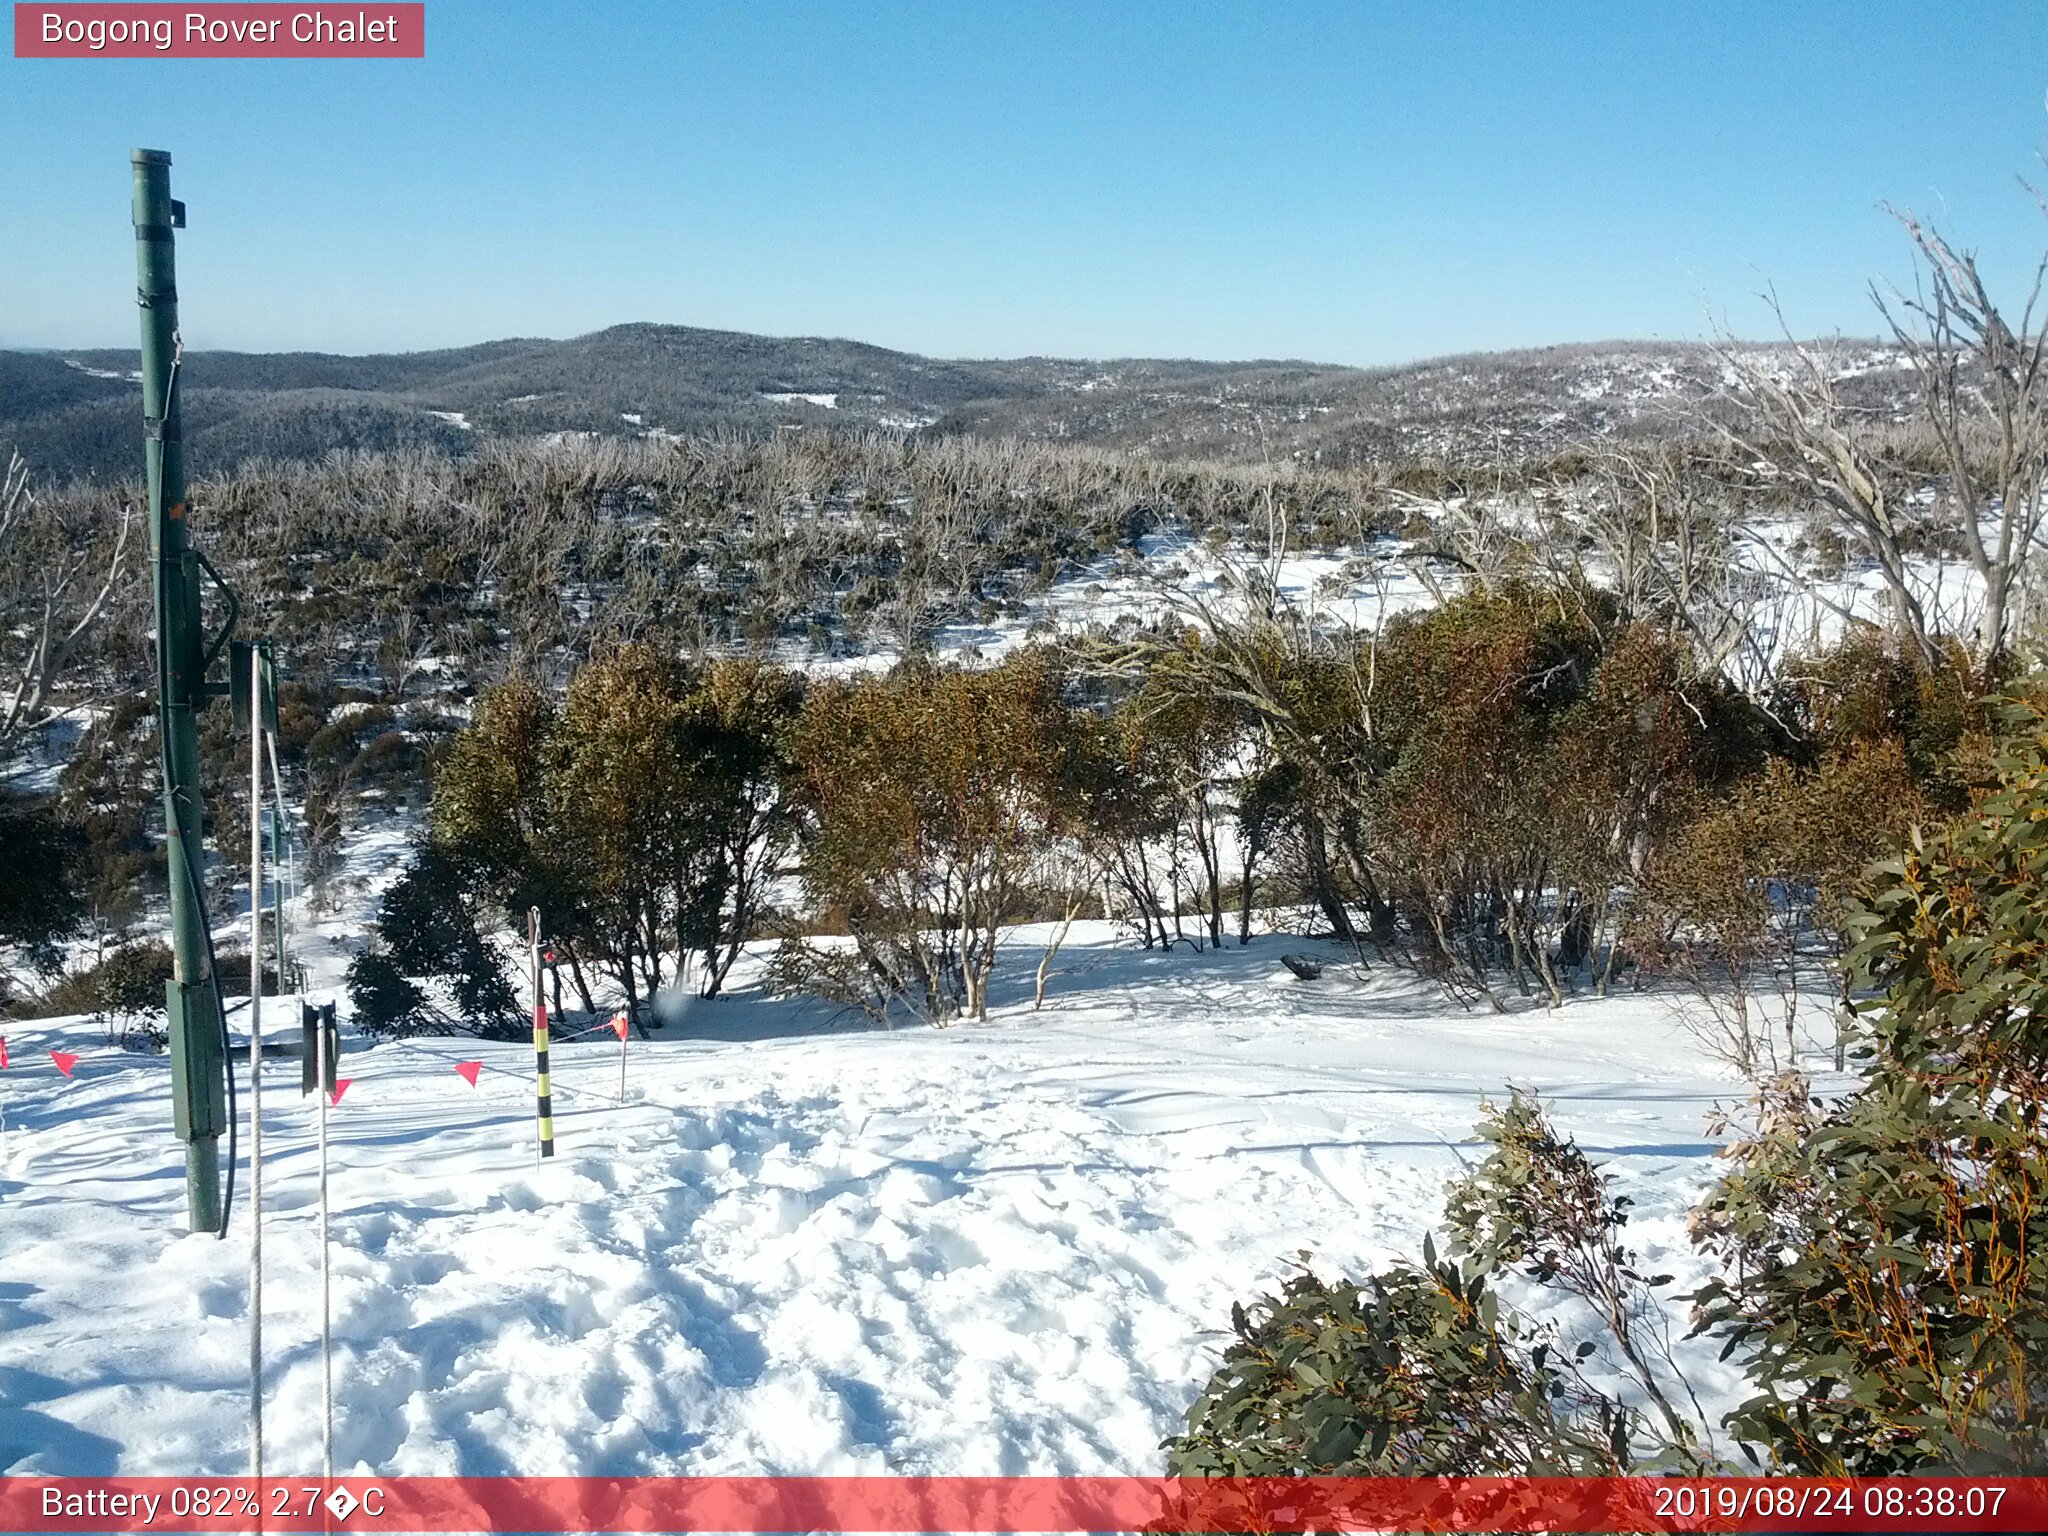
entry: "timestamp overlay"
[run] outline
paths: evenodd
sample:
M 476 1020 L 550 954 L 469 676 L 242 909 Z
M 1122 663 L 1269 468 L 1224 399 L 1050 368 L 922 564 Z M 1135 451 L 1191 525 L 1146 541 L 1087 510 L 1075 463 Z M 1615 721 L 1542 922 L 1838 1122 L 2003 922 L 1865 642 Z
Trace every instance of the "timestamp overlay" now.
M 1332 1531 L 1410 1529 L 1497 1532 L 2024 1532 L 2048 1531 L 2048 1477 L 1972 1477 L 1895 1479 L 1753 1478 L 1514 1478 L 778 1477 L 379 1477 L 234 1479 L 14 1477 L 0 1479 L 0 1532 L 377 1531 L 778 1532 Z

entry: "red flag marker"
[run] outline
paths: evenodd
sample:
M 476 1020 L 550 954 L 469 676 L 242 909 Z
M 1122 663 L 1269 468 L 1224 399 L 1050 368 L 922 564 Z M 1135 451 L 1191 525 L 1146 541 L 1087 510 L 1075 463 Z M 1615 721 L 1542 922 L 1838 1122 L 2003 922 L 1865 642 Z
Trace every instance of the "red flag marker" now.
M 0 1036 L 0 1071 L 8 1068 L 9 1063 L 5 1036 Z
M 460 1075 L 473 1087 L 477 1085 L 482 1062 L 473 1060 L 457 1062 L 454 1069 Z
M 629 1025 L 629 1014 L 622 1011 L 614 1016 L 610 1022 L 617 1035 L 621 1045 L 619 1087 L 619 1097 L 622 1104 L 626 1100 L 626 1068 L 627 1044 Z
M 49 1053 L 53 1062 L 57 1067 L 61 1074 L 68 1078 L 72 1075 L 72 1070 L 79 1059 L 75 1054 L 53 1050 Z
M 342 1079 L 338 1078 L 330 1101 L 331 1105 L 338 1105 L 344 1093 L 351 1083 L 353 1079 Z

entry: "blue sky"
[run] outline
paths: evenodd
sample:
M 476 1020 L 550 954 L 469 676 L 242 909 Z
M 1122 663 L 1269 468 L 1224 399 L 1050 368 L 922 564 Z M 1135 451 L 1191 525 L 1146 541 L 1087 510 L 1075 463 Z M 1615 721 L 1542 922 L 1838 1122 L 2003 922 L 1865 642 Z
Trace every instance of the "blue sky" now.
M 1873 330 L 1867 283 L 1910 278 L 1905 243 L 1881 201 L 1931 212 L 2009 288 L 2030 278 L 2048 223 L 2015 178 L 2048 179 L 2048 5 L 2037 3 L 1486 4 L 908 3 L 430 0 L 425 61 L 0 61 L 0 346 L 134 345 L 127 150 L 169 148 L 192 225 L 179 246 L 187 343 L 252 349 L 409 350 L 515 335 L 569 336 L 631 319 L 856 338 L 938 355 L 1294 357 L 1363 364 L 1552 341 L 1769 332 L 1758 291 L 1773 284 L 1795 331 Z

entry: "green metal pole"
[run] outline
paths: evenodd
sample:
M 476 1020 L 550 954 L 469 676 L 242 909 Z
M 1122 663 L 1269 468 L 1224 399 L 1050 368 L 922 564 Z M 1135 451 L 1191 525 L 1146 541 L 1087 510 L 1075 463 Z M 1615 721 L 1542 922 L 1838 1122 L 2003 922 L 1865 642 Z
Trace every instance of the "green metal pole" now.
M 220 1004 L 202 901 L 203 829 L 196 714 L 207 703 L 199 564 L 188 542 L 185 476 L 176 375 L 179 347 L 173 230 L 183 224 L 183 207 L 169 197 L 169 153 L 138 149 L 132 155 L 147 470 L 158 660 L 158 693 L 174 973 L 165 988 L 176 1132 L 186 1145 L 189 1220 L 195 1233 L 222 1230 L 218 1137 L 227 1127 Z

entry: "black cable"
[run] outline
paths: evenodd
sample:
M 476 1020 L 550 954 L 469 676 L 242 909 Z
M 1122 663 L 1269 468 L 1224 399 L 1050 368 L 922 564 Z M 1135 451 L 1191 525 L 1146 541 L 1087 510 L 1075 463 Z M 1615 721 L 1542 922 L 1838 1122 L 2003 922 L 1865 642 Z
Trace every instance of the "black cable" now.
M 226 1238 L 234 1186 L 234 1172 L 238 1149 L 236 1106 L 237 1099 L 226 1010 L 221 996 L 217 958 L 202 885 L 191 859 L 183 857 L 182 831 L 173 807 L 166 805 L 167 837 L 177 839 L 198 921 L 206 941 L 209 972 L 218 1022 L 225 1080 L 228 1127 L 227 1171 L 223 1191 L 217 1240 Z M 160 711 L 160 730 L 165 777 L 169 779 L 169 750 L 167 712 Z
M 183 859 L 199 924 L 205 937 L 212 992 L 218 1018 L 226 1087 L 227 1129 L 227 1169 L 223 1186 L 219 1228 L 215 1234 L 218 1239 L 225 1239 L 232 1202 L 238 1147 L 235 1076 L 233 1072 L 227 1016 L 220 990 L 220 978 L 210 921 L 207 915 L 203 890 L 193 863 L 188 859 Z M 256 1042 L 252 1031 L 251 1046 L 253 1071 Z
M 206 942 L 209 974 L 218 1022 L 225 1080 L 227 1118 L 227 1168 L 223 1187 L 217 1239 L 226 1239 L 233 1194 L 235 1167 L 238 1155 L 237 1099 L 227 1015 L 221 992 L 217 958 L 202 885 L 193 862 L 187 857 L 184 862 L 196 915 Z M 182 336 L 174 331 L 172 339 L 174 352 L 167 378 L 161 420 L 169 421 L 175 407 L 182 355 Z M 170 752 L 167 711 L 160 710 L 160 733 L 166 780 L 170 778 L 168 757 Z M 159 635 L 159 699 L 168 699 L 165 660 Z M 178 838 L 183 855 L 182 828 L 169 824 L 166 835 Z M 255 973 L 259 959 L 252 955 L 252 994 L 260 980 Z M 256 1039 L 251 1031 L 252 1071 L 259 1069 L 255 1059 Z M 157 581 L 161 588 L 164 574 L 160 563 Z M 175 823 L 176 818 L 167 806 L 167 821 Z M 165 607 L 159 591 L 159 613 Z M 161 496 L 161 470 L 158 491 Z

